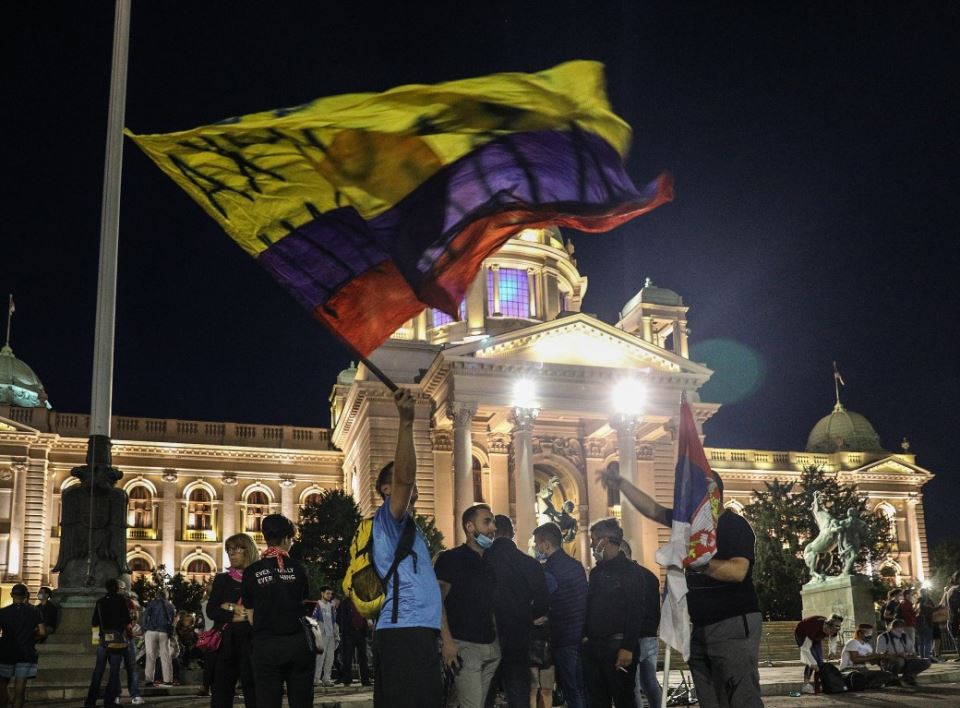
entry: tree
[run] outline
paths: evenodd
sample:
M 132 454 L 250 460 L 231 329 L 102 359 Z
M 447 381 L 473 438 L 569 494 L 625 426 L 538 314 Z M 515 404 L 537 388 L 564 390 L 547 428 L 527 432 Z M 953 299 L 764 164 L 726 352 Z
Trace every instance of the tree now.
M 776 479 L 765 484 L 765 490 L 757 492 L 755 501 L 745 508 L 744 515 L 752 524 L 757 535 L 756 558 L 753 575 L 761 610 L 769 620 L 800 619 L 802 609 L 800 589 L 810 577 L 802 556 L 804 546 L 820 532 L 811 511 L 815 492 L 820 492 L 824 504 L 834 517 L 844 517 L 850 507 L 856 508 L 867 525 L 862 546 L 854 569 L 858 572 L 872 578 L 879 589 L 877 569 L 887 557 L 893 540 L 889 521 L 881 515 L 865 512 L 867 499 L 852 485 L 840 484 L 835 476 L 828 475 L 822 467 L 811 465 L 803 469 L 799 482 L 782 482 Z M 835 552 L 826 569 L 828 573 L 837 574 L 842 566 L 839 557 Z
M 160 587 L 164 587 L 168 593 L 168 598 L 178 611 L 183 611 L 200 613 L 204 591 L 204 586 L 194 580 L 187 580 L 182 574 L 178 573 L 171 577 L 159 570 L 154 570 L 151 576 L 143 575 L 132 583 L 131 590 L 138 596 L 140 604 L 144 606 L 155 598 Z
M 420 514 L 416 514 L 415 519 L 416 523 L 424 537 L 432 560 L 442 551 L 445 550 L 443 533 L 435 527 L 434 518 Z
M 931 573 L 930 581 L 935 599 L 939 599 L 938 592 L 945 587 L 952 574 L 960 570 L 960 540 L 953 538 L 940 541 L 931 551 L 929 556 Z
M 319 572 L 328 584 L 338 588 L 349 564 L 350 544 L 361 519 L 360 511 L 353 497 L 341 490 L 329 489 L 320 493 L 317 499 L 307 503 L 301 509 L 299 538 L 298 539 L 300 556 L 305 563 L 316 566 L 317 570 L 311 572 L 312 577 Z

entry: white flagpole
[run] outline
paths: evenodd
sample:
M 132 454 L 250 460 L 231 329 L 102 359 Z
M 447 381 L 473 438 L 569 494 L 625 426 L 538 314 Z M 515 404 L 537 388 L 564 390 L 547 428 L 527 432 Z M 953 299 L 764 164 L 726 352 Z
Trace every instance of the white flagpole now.
M 665 643 L 665 648 L 663 680 L 663 684 L 660 708 L 667 708 L 670 676 L 671 650 L 670 645 Z
M 92 382 L 90 435 L 110 436 L 111 424 L 117 261 L 123 142 L 130 14 L 130 0 L 116 0 L 112 64 L 101 215 L 99 273 L 95 333 L 95 344 Z

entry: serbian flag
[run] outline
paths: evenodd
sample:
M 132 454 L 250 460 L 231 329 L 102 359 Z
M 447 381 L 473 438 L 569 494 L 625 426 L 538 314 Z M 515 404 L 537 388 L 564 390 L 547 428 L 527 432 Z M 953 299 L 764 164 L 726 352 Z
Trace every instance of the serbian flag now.
M 431 85 L 408 85 L 386 91 L 321 98 L 302 105 L 243 116 L 172 134 L 129 135 L 152 160 L 191 196 L 298 301 L 364 357 L 428 305 L 456 317 L 459 304 L 485 258 L 522 229 L 561 225 L 592 232 L 609 230 L 672 199 L 672 183 L 666 174 L 639 191 L 622 168 L 630 137 L 630 127 L 611 111 L 605 93 L 602 64 L 576 60 L 536 74 L 508 73 Z
M 660 635 L 666 645 L 678 650 L 687 661 L 690 651 L 690 622 L 686 597 L 688 589 L 684 570 L 688 567 L 698 567 L 706 564 L 716 553 L 716 526 L 721 509 L 722 481 L 710 468 L 703 449 L 689 404 L 685 400 L 681 405 L 681 415 L 670 541 L 655 552 L 657 562 L 668 569 L 661 614 Z

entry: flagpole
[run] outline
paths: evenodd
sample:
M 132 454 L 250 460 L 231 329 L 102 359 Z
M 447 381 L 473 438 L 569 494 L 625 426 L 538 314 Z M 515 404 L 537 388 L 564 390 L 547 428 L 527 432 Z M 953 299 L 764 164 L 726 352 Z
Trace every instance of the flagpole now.
M 660 708 L 667 708 L 670 674 L 671 653 L 671 648 L 669 644 L 665 643 L 664 669 L 663 688 L 661 695 L 661 701 Z
M 123 130 L 125 107 L 130 14 L 130 0 L 116 0 L 111 77 L 101 213 L 100 251 L 91 401 L 90 434 L 92 447 L 94 435 L 109 438 L 111 431 L 112 396 L 119 217 L 123 147 Z
M 8 310 L 8 317 L 6 333 L 6 337 L 5 346 L 9 346 L 10 341 L 11 331 L 12 316 L 14 312 L 13 296 L 12 293 L 9 295 Z

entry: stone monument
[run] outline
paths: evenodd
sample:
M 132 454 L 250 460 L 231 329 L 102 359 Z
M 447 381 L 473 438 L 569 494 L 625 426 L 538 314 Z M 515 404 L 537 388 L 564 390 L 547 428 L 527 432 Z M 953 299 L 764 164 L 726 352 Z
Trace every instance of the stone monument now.
M 854 573 L 854 566 L 863 542 L 866 525 L 854 507 L 849 508 L 845 516 L 840 518 L 836 517 L 824 506 L 822 496 L 815 494 L 811 510 L 817 522 L 819 533 L 804 549 L 804 559 L 812 578 L 801 590 L 803 617 L 837 614 L 844 618 L 844 629 L 849 636 L 860 623 L 875 624 L 875 612 L 870 578 Z M 834 563 L 834 550 L 841 567 L 839 574 L 831 577 L 827 575 Z

